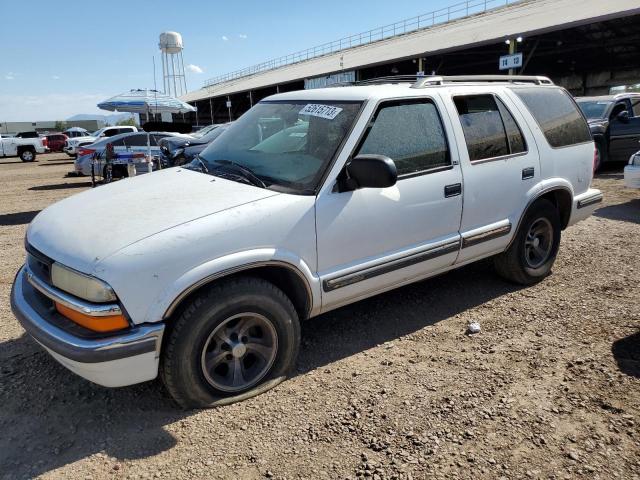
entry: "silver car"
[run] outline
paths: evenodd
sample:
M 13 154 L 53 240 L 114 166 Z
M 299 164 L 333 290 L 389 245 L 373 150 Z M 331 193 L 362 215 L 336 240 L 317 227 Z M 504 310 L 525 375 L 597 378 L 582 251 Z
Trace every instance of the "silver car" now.
M 145 132 L 129 132 L 101 139 L 89 145 L 79 147 L 78 151 L 78 155 L 74 162 L 74 169 L 77 175 L 91 176 L 92 172 L 92 160 L 95 158 L 94 170 L 96 175 L 103 176 L 103 170 L 105 166 L 105 152 L 107 144 L 112 143 L 115 153 L 140 153 L 145 154 L 150 149 L 151 156 L 157 159 L 160 154 L 159 140 L 165 137 L 174 136 L 181 136 L 180 134 L 165 132 L 152 132 L 148 134 Z M 137 158 L 133 160 L 136 167 L 137 174 L 148 173 L 148 165 L 144 158 Z M 113 171 L 114 177 L 123 177 L 127 176 L 127 170 L 126 165 L 115 165 Z M 147 142 L 149 142 L 149 148 Z

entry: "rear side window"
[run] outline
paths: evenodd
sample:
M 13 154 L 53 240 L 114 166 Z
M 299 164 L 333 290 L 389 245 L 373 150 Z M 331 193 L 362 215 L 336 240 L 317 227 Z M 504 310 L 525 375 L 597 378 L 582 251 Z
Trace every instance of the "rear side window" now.
M 563 90 L 556 88 L 548 88 L 513 88 L 514 93 L 521 99 L 538 123 L 550 145 L 555 148 L 563 147 L 591 141 L 591 135 L 587 123 L 572 98 Z
M 128 136 L 124 138 L 124 145 L 129 147 L 140 146 L 147 146 L 147 134 L 138 134 L 134 135 Z M 149 137 L 149 142 L 152 147 L 156 145 L 154 138 L 151 134 Z
M 436 168 L 449 166 L 451 163 L 444 129 L 438 111 L 432 101 L 424 99 L 417 100 L 385 102 L 379 107 L 358 151 L 359 154 L 376 154 L 388 156 L 395 162 L 399 176 L 412 174 Z
M 493 95 L 489 94 L 453 97 L 463 130 L 470 160 L 475 161 L 501 157 L 525 152 L 526 148 L 523 136 L 514 118 L 504 104 Z

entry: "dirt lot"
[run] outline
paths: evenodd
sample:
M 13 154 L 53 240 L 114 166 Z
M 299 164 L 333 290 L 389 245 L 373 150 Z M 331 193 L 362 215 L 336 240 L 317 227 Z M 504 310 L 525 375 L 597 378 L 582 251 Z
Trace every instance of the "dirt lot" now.
M 176 409 L 158 381 L 115 390 L 101 388 L 68 373 L 27 337 L 10 311 L 8 298 L 13 277 L 24 259 L 23 239 L 28 222 L 48 204 L 89 187 L 85 178 L 62 178 L 73 167 L 65 155 L 45 155 L 32 165 L 14 159 L 0 160 L 0 478 L 276 478 L 621 478 L 640 478 L 640 193 L 624 189 L 618 167 L 598 176 L 594 184 L 605 192 L 605 202 L 595 216 L 565 232 L 553 275 L 535 287 L 522 289 L 501 281 L 485 262 L 371 299 L 309 321 L 303 327 L 303 345 L 296 376 L 270 392 L 243 403 L 208 411 L 183 411 Z M 464 335 L 469 321 L 480 321 L 483 333 L 473 336 Z

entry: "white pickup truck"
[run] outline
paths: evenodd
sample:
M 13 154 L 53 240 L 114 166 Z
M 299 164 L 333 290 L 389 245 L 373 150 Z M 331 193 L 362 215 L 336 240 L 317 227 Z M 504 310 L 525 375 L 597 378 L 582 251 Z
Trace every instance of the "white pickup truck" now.
M 21 138 L 4 136 L 0 135 L 0 158 L 7 157 L 13 157 L 18 156 L 24 162 L 30 162 L 35 160 L 37 154 L 42 154 L 46 152 L 43 142 L 41 138 Z

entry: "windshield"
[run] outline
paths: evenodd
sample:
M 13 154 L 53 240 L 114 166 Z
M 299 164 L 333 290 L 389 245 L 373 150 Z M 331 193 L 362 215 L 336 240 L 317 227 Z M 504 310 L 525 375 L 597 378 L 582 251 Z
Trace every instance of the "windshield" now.
M 211 125 L 206 127 L 205 127 L 191 135 L 194 138 L 201 138 L 210 132 L 218 128 L 220 126 L 218 125 Z
M 314 191 L 326 167 L 331 161 L 354 122 L 361 106 L 361 102 L 328 102 L 289 101 L 285 102 L 262 102 L 256 105 L 233 124 L 214 142 L 209 145 L 191 164 L 191 168 L 227 178 L 230 170 L 237 177 L 253 175 L 267 188 L 296 193 L 309 193 Z
M 604 118 L 609 107 L 614 102 L 608 101 L 579 101 L 578 104 L 580 108 L 584 114 L 588 119 L 600 119 Z

